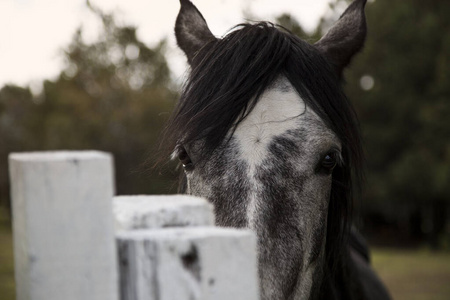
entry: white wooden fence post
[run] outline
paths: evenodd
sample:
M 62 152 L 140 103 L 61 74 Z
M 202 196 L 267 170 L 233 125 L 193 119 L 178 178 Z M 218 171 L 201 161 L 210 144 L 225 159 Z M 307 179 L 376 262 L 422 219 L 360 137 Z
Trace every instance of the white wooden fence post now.
M 205 199 L 186 195 L 168 195 L 166 196 L 118 196 L 114 198 L 114 212 L 116 227 L 120 231 L 116 234 L 119 254 L 121 300 L 258 300 L 256 240 L 252 232 L 234 229 L 214 227 L 213 207 Z
M 215 227 L 177 227 L 161 229 L 126 231 L 117 234 L 119 253 L 119 259 L 121 282 L 121 300 L 259 300 L 258 290 L 256 253 L 256 243 L 254 235 L 250 232 L 236 229 Z
M 12 193 L 15 265 L 17 300 L 118 300 L 117 259 L 112 211 L 112 197 L 114 192 L 112 159 L 109 154 L 91 151 L 81 152 L 51 152 L 11 154 L 9 158 Z

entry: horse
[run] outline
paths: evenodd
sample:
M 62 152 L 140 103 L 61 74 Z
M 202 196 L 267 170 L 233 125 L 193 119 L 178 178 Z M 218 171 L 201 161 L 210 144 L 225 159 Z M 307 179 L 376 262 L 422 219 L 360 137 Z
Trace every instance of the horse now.
M 352 190 L 360 183 L 363 155 L 359 125 L 355 112 L 342 90 L 342 73 L 353 57 L 363 46 L 366 35 L 365 0 L 355 0 L 342 15 L 335 25 L 316 43 L 309 44 L 280 26 L 267 22 L 237 25 L 221 38 L 214 37 L 204 17 L 190 0 L 180 0 L 181 6 L 175 25 L 176 42 L 186 55 L 190 71 L 179 100 L 165 129 L 163 143 L 182 166 L 179 192 L 203 197 L 213 203 L 217 226 L 251 229 L 257 235 L 258 273 L 262 300 L 335 299 L 390 299 L 389 294 L 370 266 L 367 247 L 364 241 L 351 227 Z

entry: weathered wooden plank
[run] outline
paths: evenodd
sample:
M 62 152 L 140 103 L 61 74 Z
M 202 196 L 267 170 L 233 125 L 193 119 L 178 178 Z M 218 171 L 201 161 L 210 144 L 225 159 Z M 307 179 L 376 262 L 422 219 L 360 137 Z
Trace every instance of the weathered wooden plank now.
M 162 229 L 127 231 L 119 232 L 116 236 L 118 241 L 121 294 L 121 300 L 258 300 L 258 294 L 256 252 L 256 241 L 254 235 L 249 231 L 228 228 L 210 227 L 182 227 Z
M 170 227 L 199 226 L 214 226 L 214 221 L 213 206 L 202 198 L 186 195 L 164 195 L 152 196 L 140 195 L 138 196 L 115 196 L 113 202 L 113 206 L 116 228 L 118 230 L 125 230 L 146 229 Z

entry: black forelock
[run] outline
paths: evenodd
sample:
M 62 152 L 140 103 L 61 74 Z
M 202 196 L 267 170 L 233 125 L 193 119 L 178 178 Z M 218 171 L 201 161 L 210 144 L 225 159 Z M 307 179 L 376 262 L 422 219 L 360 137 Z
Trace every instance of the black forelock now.
M 181 97 L 165 130 L 163 145 L 171 151 L 179 144 L 188 145 L 196 141 L 202 141 L 202 157 L 205 159 L 227 139 L 227 134 L 235 129 L 238 123 L 243 120 L 255 105 L 264 90 L 272 84 L 277 77 L 285 76 L 290 82 L 305 102 L 327 125 L 341 140 L 343 147 L 342 153 L 345 165 L 338 168 L 333 175 L 332 193 L 328 219 L 327 242 L 327 253 L 331 261 L 337 248 L 342 248 L 342 241 L 351 207 L 351 186 L 352 168 L 357 171 L 361 169 L 362 153 L 358 122 L 352 107 L 343 93 L 339 76 L 333 70 L 330 64 L 315 47 L 305 42 L 282 28 L 266 22 L 253 24 L 243 24 L 236 27 L 222 39 L 212 40 L 199 51 L 192 61 L 192 70 L 182 92 Z

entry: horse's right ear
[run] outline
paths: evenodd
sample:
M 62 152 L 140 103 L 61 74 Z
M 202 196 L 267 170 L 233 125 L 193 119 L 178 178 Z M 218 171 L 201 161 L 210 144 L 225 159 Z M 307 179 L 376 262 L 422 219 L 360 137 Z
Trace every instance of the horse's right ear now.
M 178 45 L 186 54 L 189 64 L 191 64 L 198 51 L 208 42 L 216 39 L 209 29 L 205 20 L 197 8 L 188 0 L 180 0 L 181 6 L 175 25 L 175 33 Z

